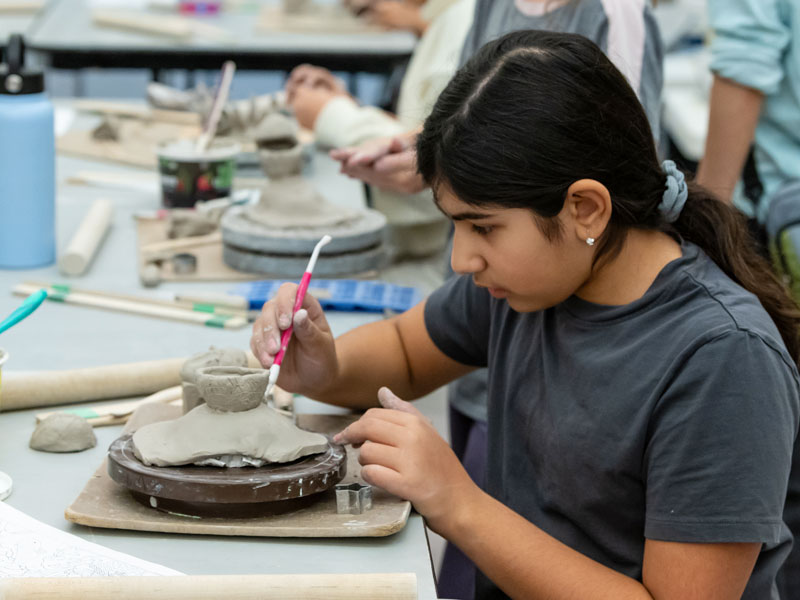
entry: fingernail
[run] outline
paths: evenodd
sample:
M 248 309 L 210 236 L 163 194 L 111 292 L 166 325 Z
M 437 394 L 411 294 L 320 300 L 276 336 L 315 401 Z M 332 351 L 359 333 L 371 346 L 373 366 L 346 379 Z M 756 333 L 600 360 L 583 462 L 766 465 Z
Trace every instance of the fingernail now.
M 278 338 L 274 336 L 270 336 L 267 340 L 267 349 L 270 353 L 274 354 L 278 352 L 280 346 L 280 342 Z
M 342 432 L 335 434 L 333 438 L 334 443 L 341 443 L 341 441 L 343 437 L 343 432 Z
M 306 309 L 301 309 L 296 312 L 293 319 L 295 328 L 304 328 L 308 323 L 308 313 Z
M 288 328 L 291 322 L 291 317 L 285 313 L 278 316 L 278 321 L 279 327 L 284 330 Z

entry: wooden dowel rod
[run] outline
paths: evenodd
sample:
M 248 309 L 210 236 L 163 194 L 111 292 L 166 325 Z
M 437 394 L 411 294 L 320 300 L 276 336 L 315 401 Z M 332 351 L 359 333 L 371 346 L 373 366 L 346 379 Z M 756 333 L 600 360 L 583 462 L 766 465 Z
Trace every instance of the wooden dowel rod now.
M 49 288 L 47 297 L 52 300 L 57 300 L 65 303 L 117 311 L 197 324 L 228 329 L 238 329 L 244 327 L 249 323 L 245 316 L 199 312 L 180 307 L 170 307 L 146 302 L 120 299 L 84 292 L 69 291 L 68 293 L 59 292 L 58 288 Z M 25 284 L 19 284 L 13 288 L 13 294 L 27 296 L 38 290 L 37 286 Z
M 62 274 L 70 276 L 77 276 L 84 273 L 94 258 L 111 225 L 113 210 L 113 204 L 109 199 L 98 198 L 91 206 L 63 254 L 59 257 L 58 266 Z
M 66 578 L 18 578 L 0 579 L 0 600 L 105 600 L 109 598 L 116 600 L 209 600 L 223 598 L 229 600 L 417 600 L 416 574 L 410 573 L 390 573 L 386 574 L 305 574 L 283 575 L 232 575 Z
M 135 410 L 144 404 L 150 403 L 154 404 L 159 403 L 167 404 L 182 398 L 182 386 L 178 385 L 157 392 L 140 400 L 132 400 L 91 406 L 91 416 L 81 414 L 93 427 L 124 423 Z M 36 414 L 37 423 L 60 411 L 49 411 Z M 68 408 L 65 412 L 71 412 Z M 83 411 L 88 410 L 83 407 Z
M 192 301 L 175 296 L 173 300 L 152 297 L 78 288 L 71 285 L 59 285 L 54 289 L 99 296 L 128 301 L 183 309 L 207 314 L 211 313 L 228 315 L 249 318 L 249 312 L 246 308 L 234 308 L 226 306 L 219 306 L 213 303 L 205 303 L 198 300 Z M 36 287 L 37 289 L 54 287 L 50 284 L 39 281 L 24 281 L 23 285 Z M 241 299 L 246 305 L 246 299 Z

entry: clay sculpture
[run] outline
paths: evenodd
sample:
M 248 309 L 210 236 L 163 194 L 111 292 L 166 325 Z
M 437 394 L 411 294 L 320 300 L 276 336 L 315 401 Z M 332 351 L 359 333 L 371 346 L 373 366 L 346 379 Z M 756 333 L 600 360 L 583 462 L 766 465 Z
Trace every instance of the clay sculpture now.
M 172 466 L 192 464 L 221 467 L 262 466 L 267 463 L 290 462 L 302 457 L 323 452 L 329 447 L 326 436 L 298 429 L 290 419 L 265 404 L 263 399 L 268 379 L 268 370 L 239 367 L 213 366 L 198 369 L 196 373 L 197 392 L 206 401 L 175 420 L 150 424 L 136 431 L 133 436 L 134 453 L 145 465 Z

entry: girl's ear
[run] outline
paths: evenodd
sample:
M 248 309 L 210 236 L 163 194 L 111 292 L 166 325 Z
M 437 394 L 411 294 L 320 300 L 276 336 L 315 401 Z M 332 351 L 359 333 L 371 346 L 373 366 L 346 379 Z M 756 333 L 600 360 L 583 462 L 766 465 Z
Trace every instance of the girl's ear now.
M 610 193 L 604 185 L 594 179 L 583 179 L 575 182 L 568 188 L 563 210 L 574 225 L 574 232 L 577 238 L 584 243 L 588 238 L 599 239 L 605 230 L 611 217 L 612 207 Z

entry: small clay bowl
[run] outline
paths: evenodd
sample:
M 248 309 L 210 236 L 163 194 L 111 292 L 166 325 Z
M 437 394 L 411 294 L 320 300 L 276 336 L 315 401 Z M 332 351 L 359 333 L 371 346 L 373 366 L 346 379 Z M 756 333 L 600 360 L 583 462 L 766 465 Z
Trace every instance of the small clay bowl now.
M 303 148 L 300 143 L 296 143 L 292 146 L 287 148 L 274 148 L 259 146 L 258 152 L 262 170 L 270 179 L 277 179 L 294 175 L 298 175 L 301 173 L 303 164 Z
M 197 369 L 196 384 L 204 401 L 213 409 L 230 412 L 246 411 L 257 407 L 263 400 L 269 377 L 269 371 L 264 369 L 252 369 L 243 367 L 213 366 Z

